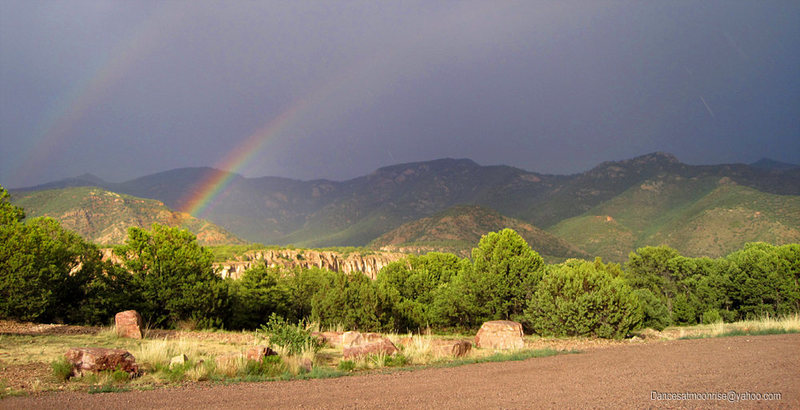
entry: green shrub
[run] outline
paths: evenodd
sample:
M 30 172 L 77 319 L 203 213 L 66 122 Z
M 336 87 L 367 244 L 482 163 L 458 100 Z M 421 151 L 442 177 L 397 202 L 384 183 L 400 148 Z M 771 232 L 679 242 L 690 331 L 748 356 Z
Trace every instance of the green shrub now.
M 274 313 L 273 313 L 266 324 L 261 326 L 260 332 L 269 339 L 270 343 L 284 351 L 290 355 L 298 355 L 310 349 L 316 353 L 322 346 L 322 342 L 303 326 L 299 324 L 292 324 Z
M 73 365 L 64 357 L 62 357 L 50 363 L 55 379 L 60 382 L 67 381 L 72 374 L 73 370 Z
M 279 356 L 268 356 L 259 361 L 251 360 L 247 361 L 243 369 L 244 374 L 248 376 L 260 376 L 269 378 L 278 376 L 282 374 L 286 371 L 286 367 Z
M 720 322 L 723 320 L 722 317 L 717 309 L 711 309 L 704 312 L 702 316 L 702 320 L 703 324 L 710 324 Z
M 529 302 L 524 317 L 528 326 L 541 335 L 566 336 L 589 336 L 605 338 L 622 338 L 642 322 L 642 310 L 638 299 L 623 278 L 614 276 L 605 269 L 604 265 L 585 261 L 571 260 L 563 264 L 552 267 L 538 285 L 534 296 Z
M 338 367 L 339 370 L 347 372 L 353 371 L 356 367 L 356 363 L 354 361 L 350 360 L 343 360 L 339 362 Z
M 633 293 L 638 297 L 643 313 L 643 319 L 641 325 L 642 328 L 651 328 L 660 331 L 670 325 L 670 312 L 667 306 L 648 289 L 636 289 Z

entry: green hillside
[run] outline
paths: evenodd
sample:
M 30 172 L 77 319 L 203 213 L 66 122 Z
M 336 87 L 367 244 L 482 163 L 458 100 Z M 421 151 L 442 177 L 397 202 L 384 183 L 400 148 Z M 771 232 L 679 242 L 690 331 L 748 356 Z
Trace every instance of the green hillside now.
M 148 228 L 154 223 L 185 228 L 196 234 L 200 243 L 206 245 L 239 244 L 244 242 L 232 234 L 210 222 L 193 217 L 189 214 L 172 211 L 159 201 L 120 194 L 94 187 L 77 187 L 42 191 L 14 192 L 12 198 L 14 204 L 23 207 L 28 218 L 44 216 L 51 217 L 59 221 L 64 228 L 75 232 L 91 242 L 107 245 L 123 243 L 131 226 Z
M 563 240 L 526 222 L 504 216 L 493 210 L 478 206 L 456 206 L 434 215 L 405 224 L 379 237 L 369 245 L 374 248 L 419 253 L 434 251 L 451 252 L 464 257 L 469 255 L 472 248 L 479 242 L 482 235 L 508 228 L 514 229 L 523 237 L 534 250 L 551 260 L 555 260 L 578 257 L 589 257 L 586 253 Z
M 727 178 L 684 178 L 672 175 L 652 179 L 629 189 L 620 195 L 591 209 L 583 215 L 565 220 L 549 230 L 590 253 L 614 261 L 624 261 L 630 251 L 642 246 L 666 244 L 678 250 L 684 255 L 718 257 L 740 248 L 747 242 L 758 241 L 780 244 L 800 241 L 800 196 L 766 194 L 754 189 L 737 185 Z

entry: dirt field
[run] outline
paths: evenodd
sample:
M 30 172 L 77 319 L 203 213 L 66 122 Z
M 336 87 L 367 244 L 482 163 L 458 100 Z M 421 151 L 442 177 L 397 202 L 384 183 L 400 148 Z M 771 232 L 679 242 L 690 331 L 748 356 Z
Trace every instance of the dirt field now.
M 718 406 L 800 408 L 800 334 L 764 336 L 748 336 L 612 346 L 583 353 L 533 359 L 521 362 L 490 363 L 447 368 L 355 376 L 324 380 L 236 384 L 227 386 L 200 384 L 175 389 L 90 395 L 76 392 L 50 393 L 27 397 L 12 397 L 0 401 L 0 408 L 265 408 L 288 407 L 334 408 L 351 407 L 456 408 L 605 407 L 714 407 Z M 739 394 L 740 399 L 672 401 L 652 400 L 654 395 L 666 393 L 726 393 L 732 392 Z M 780 393 L 780 400 L 753 401 L 755 394 Z

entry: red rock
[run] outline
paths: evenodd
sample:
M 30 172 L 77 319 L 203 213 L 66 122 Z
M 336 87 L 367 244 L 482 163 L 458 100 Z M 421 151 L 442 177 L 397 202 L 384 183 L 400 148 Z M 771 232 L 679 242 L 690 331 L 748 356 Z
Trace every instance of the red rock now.
M 472 349 L 472 343 L 464 340 L 436 340 L 432 342 L 432 347 L 435 354 L 442 356 L 448 356 L 461 357 L 466 355 Z
M 490 321 L 486 322 L 482 325 L 475 338 L 475 345 L 480 348 L 503 349 L 520 349 L 524 347 L 523 331 L 521 323 L 505 320 L 500 320 L 496 321 Z
M 362 334 L 357 331 L 349 331 L 343 333 L 342 338 L 342 346 L 347 347 L 362 344 L 363 340 Z
M 134 310 L 130 310 L 126 311 L 120 312 L 115 315 L 116 334 L 121 337 L 138 339 L 142 339 L 143 335 L 142 329 L 144 328 L 142 317 Z
M 249 348 L 245 354 L 246 359 L 249 360 L 261 361 L 264 357 L 277 355 L 279 354 L 267 346 L 260 345 L 254 346 Z
M 336 347 L 342 346 L 343 337 L 342 339 L 343 332 L 312 332 L 312 335 L 316 337 L 321 341 L 331 346 Z
M 349 359 L 361 356 L 376 354 L 383 354 L 392 355 L 398 352 L 398 350 L 392 342 L 387 338 L 381 338 L 381 339 L 369 342 L 365 342 L 357 345 L 345 346 L 343 349 L 343 356 L 345 359 Z
M 70 348 L 65 355 L 66 359 L 73 365 L 73 376 L 81 376 L 88 372 L 96 372 L 109 370 L 113 371 L 118 369 L 126 372 L 134 376 L 139 374 L 139 369 L 132 354 L 125 350 L 121 349 L 93 348 L 86 347 L 82 348 Z

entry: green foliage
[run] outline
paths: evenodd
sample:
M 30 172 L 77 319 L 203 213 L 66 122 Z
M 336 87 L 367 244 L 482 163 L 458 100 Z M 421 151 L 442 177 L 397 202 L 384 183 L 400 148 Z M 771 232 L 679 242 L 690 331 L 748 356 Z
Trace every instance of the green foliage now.
M 740 317 L 746 319 L 768 316 L 781 316 L 800 311 L 800 284 L 798 284 L 798 256 L 800 256 L 800 245 L 794 244 L 777 247 L 763 243 L 752 243 L 746 245 L 744 249 L 729 255 L 726 259 L 731 262 L 728 273 L 736 291 L 734 298 L 734 306 L 738 308 Z
M 633 292 L 639 300 L 642 308 L 643 317 L 641 325 L 642 328 L 651 328 L 660 331 L 670 325 L 671 321 L 670 311 L 665 304 L 648 289 L 637 289 Z
M 355 370 L 356 366 L 355 362 L 351 360 L 341 360 L 337 366 L 338 370 L 344 371 L 345 372 L 349 372 Z
M 449 283 L 451 279 L 464 269 L 470 263 L 451 254 L 437 253 L 429 253 L 423 256 L 410 256 L 402 260 L 391 263 L 382 269 L 377 278 L 377 286 L 392 300 L 392 315 L 395 325 L 399 329 L 410 331 L 421 329 L 436 321 L 432 308 L 436 292 L 443 284 Z
M 273 378 L 279 376 L 287 371 L 285 364 L 279 356 L 267 356 L 258 361 L 252 360 L 248 360 L 242 370 L 245 376 L 257 376 L 265 378 Z
M 271 344 L 285 351 L 290 355 L 298 355 L 310 349 L 315 352 L 319 351 L 323 344 L 318 338 L 312 335 L 310 330 L 308 330 L 301 324 L 292 324 L 274 313 L 269 318 L 266 324 L 262 325 L 260 332 L 269 339 Z
M 10 203 L 10 195 L 6 189 L 0 185 L 0 225 L 11 225 L 22 221 L 25 217 L 25 213 L 23 209 Z
M 68 361 L 64 356 L 50 363 L 53 375 L 57 381 L 61 382 L 66 381 L 71 377 L 73 371 L 73 367 L 72 363 Z
M 193 321 L 200 327 L 220 326 L 229 307 L 228 290 L 225 282 L 214 272 L 211 253 L 197 244 L 195 236 L 188 231 L 155 224 L 151 231 L 133 227 L 129 229 L 128 238 L 125 244 L 114 249 L 115 254 L 122 259 L 124 267 L 134 275 L 134 282 L 141 292 L 142 302 L 140 309 L 143 316 L 154 326 L 175 325 L 181 321 Z
M 722 320 L 722 316 L 717 309 L 711 309 L 704 312 L 702 316 L 702 324 L 711 324 L 723 321 Z
M 229 285 L 231 304 L 231 315 L 229 326 L 236 329 L 254 329 L 265 322 L 272 313 L 285 311 L 289 297 L 286 286 L 280 286 L 281 277 L 278 269 L 271 269 L 262 265 L 257 267 L 247 270 L 239 280 L 230 280 Z
M 495 319 L 512 319 L 521 315 L 529 298 L 533 295 L 535 288 L 543 273 L 544 261 L 516 232 L 509 228 L 495 233 L 490 233 L 482 237 L 477 247 L 472 252 L 474 268 L 459 284 L 469 287 L 476 299 L 475 303 L 485 312 L 480 321 Z
M 391 299 L 378 285 L 364 275 L 358 274 L 349 275 L 342 273 L 334 273 L 333 283 L 317 291 L 312 298 L 312 307 L 311 320 L 319 323 L 323 326 L 331 327 L 342 324 L 345 328 L 366 331 L 373 331 L 390 330 L 394 328 L 391 312 L 392 313 Z
M 591 336 L 605 338 L 622 338 L 639 325 L 642 319 L 641 307 L 638 299 L 623 278 L 615 277 L 600 264 L 575 260 L 571 260 L 563 264 L 551 267 L 538 285 L 534 296 L 529 302 L 525 314 L 525 319 L 529 326 L 541 335 L 570 336 Z

